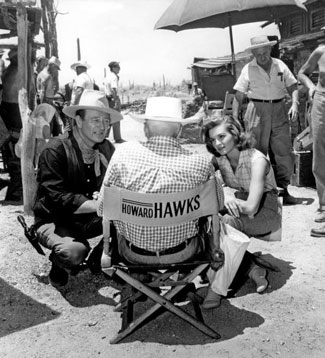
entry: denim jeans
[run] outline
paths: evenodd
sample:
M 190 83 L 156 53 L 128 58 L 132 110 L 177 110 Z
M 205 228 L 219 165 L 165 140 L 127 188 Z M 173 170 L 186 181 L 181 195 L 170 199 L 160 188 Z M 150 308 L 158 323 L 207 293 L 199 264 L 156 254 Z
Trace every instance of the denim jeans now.
M 320 92 L 316 91 L 313 100 L 312 108 L 311 113 L 311 129 L 313 140 L 313 159 L 312 168 L 316 183 L 317 192 L 319 200 L 319 206 L 321 210 L 325 210 L 325 167 L 324 163 L 325 159 L 325 93 Z

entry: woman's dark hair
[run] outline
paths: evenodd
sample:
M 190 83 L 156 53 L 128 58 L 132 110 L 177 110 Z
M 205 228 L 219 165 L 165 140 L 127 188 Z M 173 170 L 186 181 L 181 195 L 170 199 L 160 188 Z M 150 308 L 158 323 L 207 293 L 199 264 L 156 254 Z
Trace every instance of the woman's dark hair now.
M 201 134 L 203 140 L 206 144 L 206 147 L 208 151 L 217 157 L 221 156 L 219 153 L 214 147 L 209 134 L 210 130 L 221 125 L 221 124 L 225 124 L 227 129 L 234 139 L 236 147 L 240 151 L 250 148 L 254 147 L 255 141 L 251 134 L 244 131 L 239 121 L 233 118 L 232 116 L 225 115 L 222 117 L 212 117 L 210 121 L 203 127 Z

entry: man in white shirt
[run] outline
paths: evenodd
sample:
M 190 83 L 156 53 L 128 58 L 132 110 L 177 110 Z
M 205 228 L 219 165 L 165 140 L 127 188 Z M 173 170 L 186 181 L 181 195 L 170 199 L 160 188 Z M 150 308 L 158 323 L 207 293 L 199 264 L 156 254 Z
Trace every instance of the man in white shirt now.
M 271 50 L 276 41 L 271 41 L 265 36 L 251 38 L 251 45 L 250 49 L 254 57 L 252 61 L 245 65 L 234 87 L 236 91 L 236 100 L 233 105 L 233 116 L 237 119 L 243 99 L 247 95 L 249 102 L 244 120 L 246 130 L 252 132 L 256 139 L 256 148 L 266 155 L 271 150 L 274 156 L 275 168 L 274 168 L 277 186 L 283 189 L 283 203 L 287 205 L 292 205 L 297 203 L 297 199 L 290 195 L 287 188 L 290 183 L 290 179 L 293 169 L 293 158 L 291 152 L 291 142 L 289 120 L 296 121 L 298 113 L 298 95 L 297 80 L 286 65 L 279 59 L 271 57 Z M 287 114 L 284 99 L 287 93 L 292 97 L 292 105 Z
M 94 82 L 87 72 L 87 71 L 90 67 L 88 63 L 85 61 L 79 61 L 71 65 L 71 69 L 75 71 L 76 71 L 77 76 L 73 84 L 71 100 L 71 105 L 75 105 L 79 104 L 80 99 L 81 95 L 85 89 L 88 89 L 93 90 L 94 88 Z
M 105 82 L 105 91 L 110 107 L 120 112 L 121 110 L 121 104 L 119 96 L 119 77 L 118 75 L 120 71 L 120 67 L 119 62 L 113 61 L 108 64 L 110 71 L 107 76 Z M 122 143 L 126 141 L 121 137 L 120 123 L 119 122 L 112 125 L 115 143 Z

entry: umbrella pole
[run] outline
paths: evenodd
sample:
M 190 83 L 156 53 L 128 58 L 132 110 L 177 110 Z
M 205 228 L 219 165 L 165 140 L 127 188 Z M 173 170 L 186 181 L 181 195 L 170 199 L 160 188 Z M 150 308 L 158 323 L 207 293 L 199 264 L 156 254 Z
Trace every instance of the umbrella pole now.
M 235 78 L 236 78 L 236 71 L 235 58 L 234 47 L 233 38 L 232 27 L 231 16 L 229 12 L 228 15 L 228 22 L 230 38 L 231 49 L 232 63 L 232 73 Z

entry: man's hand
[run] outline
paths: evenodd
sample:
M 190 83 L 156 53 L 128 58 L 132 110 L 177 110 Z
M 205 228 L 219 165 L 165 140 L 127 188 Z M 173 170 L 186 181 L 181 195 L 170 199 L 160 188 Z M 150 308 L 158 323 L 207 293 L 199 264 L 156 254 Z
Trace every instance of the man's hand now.
M 295 123 L 298 117 L 298 104 L 297 102 L 293 102 L 291 107 L 290 108 L 288 113 L 289 119 L 291 122 Z

